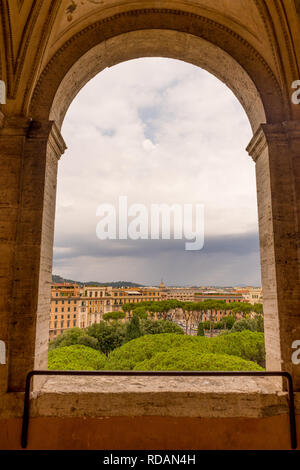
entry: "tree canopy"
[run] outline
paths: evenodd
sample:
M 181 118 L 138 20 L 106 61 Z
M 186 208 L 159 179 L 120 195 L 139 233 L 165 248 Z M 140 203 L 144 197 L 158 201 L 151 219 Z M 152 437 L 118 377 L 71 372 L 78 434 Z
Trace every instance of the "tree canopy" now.
M 235 322 L 232 328 L 231 332 L 236 332 L 246 330 L 262 332 L 264 331 L 264 326 L 263 319 L 262 315 L 256 315 L 256 317 L 252 318 L 243 318 Z
M 100 323 L 96 323 L 90 326 L 85 330 L 88 335 L 93 337 L 97 339 L 98 343 L 98 348 L 103 354 L 107 355 L 114 349 L 120 346 L 125 342 L 126 330 L 126 325 L 119 322 L 115 322 L 109 323 L 102 321 Z
M 241 333 L 232 333 L 214 338 L 206 338 L 202 336 L 192 336 L 172 334 L 146 335 L 129 342 L 114 350 L 109 356 L 105 366 L 106 369 L 119 370 L 133 370 L 140 363 L 149 360 L 158 353 L 165 353 L 170 350 L 177 350 L 179 354 L 195 354 L 226 354 L 238 357 L 247 361 L 252 361 L 263 367 L 265 359 L 264 339 L 264 335 L 260 333 L 248 331 L 244 331 Z
M 220 354 L 206 353 L 202 354 L 192 349 L 188 350 L 179 350 L 177 348 L 155 354 L 151 359 L 138 363 L 134 368 L 134 370 L 150 371 L 169 370 L 178 370 L 193 371 L 197 370 L 206 371 L 255 371 L 264 370 L 257 363 L 245 360 L 239 357 L 227 354 Z
M 146 335 L 152 334 L 173 333 L 183 335 L 184 333 L 183 329 L 180 326 L 173 322 L 168 320 L 162 320 L 164 319 L 153 321 L 149 319 L 146 319 L 141 321 L 141 329 L 143 334 Z
M 114 312 L 110 312 L 103 315 L 103 320 L 106 321 L 114 320 L 117 321 L 123 319 L 125 319 L 126 315 L 125 312 L 120 311 L 116 311 Z
M 104 368 L 106 357 L 98 351 L 86 346 L 82 345 L 73 345 L 71 346 L 66 346 L 54 349 L 49 351 L 48 360 L 48 369 L 53 370 L 100 370 Z
M 64 334 L 58 336 L 55 340 L 52 340 L 49 344 L 49 350 L 55 349 L 55 348 L 59 347 L 70 346 L 78 343 L 78 339 L 82 336 L 86 335 L 86 334 L 85 330 L 78 328 L 72 328 L 67 330 L 63 333 Z
M 129 341 L 130 341 L 141 336 L 142 334 L 140 323 L 140 320 L 138 315 L 134 314 L 133 317 L 126 327 L 126 340 Z

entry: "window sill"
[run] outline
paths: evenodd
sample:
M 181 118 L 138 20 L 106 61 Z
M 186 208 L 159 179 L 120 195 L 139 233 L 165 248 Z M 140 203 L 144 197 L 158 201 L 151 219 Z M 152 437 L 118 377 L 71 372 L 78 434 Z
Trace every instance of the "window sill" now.
M 280 389 L 281 381 L 277 379 L 261 377 L 256 378 L 230 377 L 208 378 L 188 377 L 61 377 L 47 377 L 40 391 L 32 393 L 31 410 L 29 414 L 33 417 L 41 416 L 54 417 L 72 417 L 147 416 L 200 417 L 243 417 L 252 418 L 272 416 L 288 413 L 288 407 L 287 394 Z M 300 412 L 300 394 L 295 394 L 296 406 Z
M 39 390 L 31 393 L 30 412 L 30 417 L 99 417 L 122 416 L 154 416 L 218 418 L 255 418 L 275 416 L 288 413 L 288 404 L 287 393 L 282 391 L 280 379 L 261 377 L 250 378 L 236 377 L 202 378 L 194 377 L 76 377 L 53 376 L 47 377 Z M 11 393 L 0 395 L 0 417 L 5 419 L 23 417 L 24 393 Z M 300 393 L 295 392 L 295 403 L 296 413 L 300 415 Z

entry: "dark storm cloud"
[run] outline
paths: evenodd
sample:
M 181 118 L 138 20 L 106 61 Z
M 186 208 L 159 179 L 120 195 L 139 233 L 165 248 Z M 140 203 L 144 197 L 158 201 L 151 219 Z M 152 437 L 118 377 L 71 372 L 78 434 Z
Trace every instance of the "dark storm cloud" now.
M 88 238 L 86 237 L 65 237 L 59 236 L 56 238 L 54 259 L 58 260 L 83 257 L 114 258 L 124 257 L 147 258 L 161 254 L 167 254 L 172 255 L 185 253 L 189 256 L 196 256 L 200 254 L 216 254 L 220 253 L 225 254 L 229 257 L 238 255 L 242 256 L 246 254 L 255 253 L 259 252 L 259 242 L 257 233 L 240 234 L 205 237 L 204 249 L 197 251 L 185 251 L 185 240 L 108 240 L 102 241 L 93 236 Z

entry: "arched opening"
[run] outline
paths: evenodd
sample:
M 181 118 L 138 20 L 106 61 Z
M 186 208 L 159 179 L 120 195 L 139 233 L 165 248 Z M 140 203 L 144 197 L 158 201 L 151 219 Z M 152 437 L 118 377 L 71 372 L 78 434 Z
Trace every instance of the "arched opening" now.
M 284 279 L 292 278 L 296 260 L 291 254 L 291 263 L 287 265 L 282 260 L 288 257 L 289 247 L 281 242 L 288 234 L 295 232 L 295 223 L 283 208 L 282 194 L 286 194 L 284 203 L 291 209 L 295 205 L 295 194 L 285 189 L 296 184 L 290 171 L 285 180 L 280 179 L 280 164 L 284 168 L 284 155 L 288 153 L 289 145 L 288 135 L 298 131 L 293 122 L 283 122 L 290 117 L 286 98 L 269 66 L 256 50 L 245 40 L 225 26 L 203 17 L 166 10 L 162 12 L 145 10 L 118 15 L 93 24 L 74 36 L 56 52 L 43 71 L 32 95 L 27 103 L 26 111 L 33 119 L 28 135 L 24 156 L 41 155 L 40 168 L 44 178 L 40 187 L 42 196 L 38 209 L 39 219 L 35 229 L 41 233 L 40 251 L 33 263 L 37 281 L 34 288 L 36 305 L 32 307 L 32 339 L 28 344 L 28 353 L 19 358 L 14 348 L 16 332 L 11 330 L 11 365 L 10 380 L 12 389 L 22 389 L 25 376 L 15 373 L 21 368 L 25 371 L 46 366 L 47 358 L 49 308 L 45 299 L 49 299 L 52 260 L 57 162 L 64 150 L 64 143 L 60 133 L 61 124 L 70 103 L 85 83 L 103 69 L 126 60 L 141 57 L 166 57 L 184 60 L 208 70 L 229 86 L 242 104 L 248 116 L 254 135 L 247 149 L 256 162 L 260 238 L 266 331 L 267 367 L 273 369 L 296 370 L 290 359 L 290 340 L 294 334 L 292 322 L 287 329 L 283 327 L 293 308 L 288 292 L 284 293 Z M 25 164 L 31 165 L 29 157 Z M 291 291 L 296 293 L 294 283 Z
M 97 45 L 84 54 L 70 69 L 60 84 L 54 98 L 50 113 L 50 119 L 55 121 L 60 128 L 66 112 L 71 102 L 82 87 L 101 70 L 132 58 L 158 55 L 162 57 L 174 57 L 181 60 L 204 68 L 215 75 L 230 87 L 239 100 L 247 114 L 254 132 L 261 123 L 266 121 L 264 107 L 255 85 L 250 77 L 238 63 L 228 54 L 214 45 L 202 39 L 186 33 L 164 30 L 147 30 L 127 33 L 115 37 Z M 62 323 L 59 318 L 54 324 Z
M 120 280 L 140 283 L 145 286 L 157 286 L 162 276 L 167 286 L 233 286 L 222 294 L 220 288 L 211 299 L 221 299 L 229 304 L 243 301 L 242 288 L 234 290 L 233 285 L 260 286 L 255 179 L 255 165 L 244 150 L 251 137 L 251 128 L 243 109 L 232 93 L 218 80 L 202 69 L 183 62 L 168 59 L 148 58 L 120 64 L 104 71 L 84 88 L 73 102 L 65 118 L 62 132 L 69 144 L 68 152 L 59 164 L 58 202 L 54 264 L 54 273 L 73 280 L 106 282 Z M 189 203 L 205 205 L 205 244 L 202 251 L 192 253 L 185 250 L 183 241 L 153 241 L 148 233 L 148 240 L 97 240 L 95 231 L 96 223 L 95 214 L 99 203 L 117 204 L 120 195 L 128 196 L 128 204 L 135 203 L 144 204 L 150 213 L 150 203 L 180 204 Z M 53 298 L 50 323 L 50 340 L 73 326 L 88 326 L 92 323 L 99 323 L 107 312 L 121 310 L 123 303 L 131 300 L 122 292 L 115 288 L 112 304 L 108 308 L 95 290 L 80 299 Z M 177 324 L 189 335 L 196 335 L 198 323 L 210 316 L 210 312 L 183 311 L 179 309 L 164 316 Z M 182 301 L 197 301 L 192 288 L 183 291 L 172 289 L 162 292 L 154 288 L 131 297 L 136 302 L 166 299 Z M 206 327 L 205 335 L 216 336 L 224 325 L 220 322 L 231 311 L 212 311 L 211 331 Z M 78 302 L 88 305 L 78 307 Z M 206 299 L 203 295 L 197 300 Z

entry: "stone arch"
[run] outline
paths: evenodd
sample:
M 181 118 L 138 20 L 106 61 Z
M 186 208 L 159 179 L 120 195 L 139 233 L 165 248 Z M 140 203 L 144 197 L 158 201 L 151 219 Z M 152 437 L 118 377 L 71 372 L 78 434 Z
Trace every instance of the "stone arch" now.
M 277 122 L 287 119 L 285 99 L 276 77 L 264 59 L 247 41 L 227 27 L 203 16 L 181 11 L 164 9 L 145 9 L 126 12 L 95 22 L 69 39 L 52 57 L 41 74 L 25 113 L 36 120 L 54 119 L 60 127 L 67 108 L 76 94 L 88 80 L 105 68 L 130 59 L 148 56 L 158 56 L 179 59 L 192 63 L 206 69 L 229 86 L 242 104 L 249 118 L 253 131 L 257 130 L 262 122 Z
M 230 87 L 241 103 L 250 121 L 253 131 L 257 129 L 262 122 L 266 122 L 265 110 L 259 94 L 254 83 L 242 67 L 225 52 L 212 44 L 198 37 L 185 33 L 167 30 L 145 30 L 126 33 L 107 40 L 94 47 L 82 56 L 79 61 L 74 64 L 63 79 L 56 92 L 50 112 L 49 119 L 55 121 L 60 128 L 67 110 L 70 104 L 80 89 L 92 78 L 106 67 L 110 67 L 124 61 L 143 57 L 156 56 L 182 60 L 201 67 L 214 75 Z
M 17 161 L 15 173 L 5 167 L 9 180 L 15 185 L 11 197 L 16 211 L 10 213 L 10 224 L 16 228 L 15 242 L 11 244 L 7 262 L 13 295 L 9 306 L 4 339 L 7 345 L 8 364 L 0 373 L 0 389 L 17 391 L 24 389 L 26 373 L 31 369 L 47 368 L 49 300 L 52 264 L 57 168 L 57 162 L 66 147 L 59 130 L 66 111 L 73 98 L 87 81 L 104 68 L 129 59 L 146 56 L 160 56 L 181 59 L 207 69 L 230 87 L 242 104 L 249 118 L 254 135 L 248 147 L 248 151 L 256 163 L 261 258 L 266 332 L 267 369 L 290 371 L 295 380 L 295 386 L 300 389 L 300 372 L 291 361 L 291 343 L 300 336 L 299 309 L 299 232 L 300 170 L 299 163 L 300 121 L 292 121 L 287 86 L 278 81 L 267 62 L 247 40 L 226 26 L 206 17 L 184 11 L 165 9 L 142 9 L 128 11 L 94 22 L 67 40 L 45 66 L 32 93 L 27 88 L 28 98 L 23 108 L 23 114 L 8 120 L 0 133 L 3 149 Z

